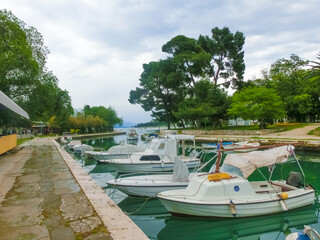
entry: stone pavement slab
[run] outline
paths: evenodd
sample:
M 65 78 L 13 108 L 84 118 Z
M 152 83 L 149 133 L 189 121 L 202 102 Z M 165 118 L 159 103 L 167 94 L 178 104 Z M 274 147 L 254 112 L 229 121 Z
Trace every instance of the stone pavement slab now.
M 66 162 L 75 178 L 97 213 L 110 233 L 113 239 L 120 239 L 141 240 L 148 239 L 141 229 L 125 214 L 123 212 L 110 198 L 95 182 L 85 171 L 80 164 L 75 161 L 58 143 L 54 141 L 54 145 L 55 144 L 62 157 Z M 73 199 L 67 199 L 71 201 Z
M 57 150 L 51 139 L 47 138 L 41 139 L 37 138 L 23 145 L 22 150 L 12 153 L 8 153 L 0 156 L 0 240 L 15 239 L 13 240 L 50 239 L 56 240 L 87 239 L 113 239 L 110 233 L 73 176 L 65 162 Z

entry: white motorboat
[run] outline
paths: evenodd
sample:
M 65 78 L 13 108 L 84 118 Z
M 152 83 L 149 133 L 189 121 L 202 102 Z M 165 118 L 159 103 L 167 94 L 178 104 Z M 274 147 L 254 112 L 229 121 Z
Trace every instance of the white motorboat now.
M 133 153 L 131 156 L 125 159 L 121 159 L 99 160 L 97 164 L 107 164 L 120 173 L 133 173 L 154 172 L 173 171 L 175 157 L 178 156 L 178 149 L 177 141 L 182 141 L 182 155 L 179 156 L 184 164 L 190 169 L 195 168 L 200 165 L 200 160 L 196 151 L 186 156 L 185 151 L 185 141 L 193 141 L 193 148 L 195 148 L 195 140 L 194 136 L 188 135 L 168 135 L 163 138 L 159 138 L 153 139 L 145 151 Z
M 70 132 L 63 132 L 62 135 L 61 139 L 60 137 L 60 142 L 61 144 L 65 144 L 69 143 L 72 139 L 72 133 Z
M 161 174 L 159 173 L 155 174 L 145 173 L 141 175 L 132 176 L 132 174 L 128 174 L 122 175 L 118 178 L 108 181 L 108 185 L 112 185 L 113 187 L 129 195 L 147 197 L 156 197 L 157 194 L 163 191 L 178 189 L 182 189 L 187 187 L 190 179 L 194 173 L 189 173 L 187 166 L 183 163 L 179 157 L 176 157 L 175 162 L 173 173 L 165 173 Z
M 76 145 L 73 147 L 75 155 L 76 154 L 83 154 L 85 150 L 86 151 L 92 151 L 95 149 L 91 146 L 86 144 L 78 144 L 80 145 Z
M 93 158 L 98 161 L 99 160 L 121 159 L 125 159 L 129 158 L 132 153 L 136 152 L 140 152 L 145 150 L 145 147 L 143 147 L 131 144 L 126 144 L 125 142 L 121 142 L 121 144 L 112 147 L 106 151 L 84 151 L 85 156 L 89 159 Z
M 70 141 L 67 145 L 67 147 L 68 149 L 73 151 L 75 146 L 77 145 L 81 145 L 82 144 L 80 140 L 74 140 Z
M 127 140 L 135 141 L 136 139 L 136 142 L 139 138 L 139 135 L 137 133 L 135 129 L 129 129 L 129 132 L 127 134 Z
M 285 181 L 281 180 L 277 181 L 271 181 L 271 178 L 275 164 L 285 162 L 293 152 L 294 146 L 284 146 L 262 151 L 257 151 L 246 153 L 228 154 L 225 159 L 220 173 L 220 161 L 217 160 L 216 169 L 214 173 L 200 174 L 193 176 L 187 188 L 185 189 L 161 192 L 157 196 L 170 213 L 185 215 L 213 217 L 246 217 L 271 214 L 290 210 L 313 204 L 315 197 L 315 190 L 311 187 L 304 184 L 301 188 L 300 184 L 294 184 L 294 181 Z M 272 166 L 272 170 L 269 178 L 264 181 L 249 182 L 247 179 L 255 170 L 265 166 Z M 297 159 L 296 159 L 302 174 L 304 174 Z

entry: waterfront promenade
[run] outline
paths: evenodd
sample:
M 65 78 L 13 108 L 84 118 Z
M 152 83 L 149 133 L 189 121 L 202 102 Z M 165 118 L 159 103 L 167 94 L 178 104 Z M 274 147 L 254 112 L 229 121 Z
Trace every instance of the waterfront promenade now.
M 123 213 L 70 155 L 51 138 L 36 138 L 1 156 L 0 158 L 0 240 L 14 239 L 18 240 L 27 239 L 52 239 L 56 240 L 87 239 L 93 240 L 100 239 L 148 239 L 142 231 Z

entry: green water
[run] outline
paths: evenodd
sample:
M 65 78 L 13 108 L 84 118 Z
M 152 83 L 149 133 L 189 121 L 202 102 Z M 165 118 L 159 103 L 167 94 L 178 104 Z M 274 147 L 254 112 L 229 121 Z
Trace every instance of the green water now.
M 239 219 L 241 218 L 231 219 L 188 217 L 183 217 L 171 216 L 161 204 L 159 200 L 150 198 L 130 197 L 119 191 L 108 187 L 106 183 L 107 181 L 116 177 L 117 173 L 109 169 L 96 167 L 94 162 L 82 165 L 113 200 L 145 233 L 151 239 L 179 239 L 184 240 L 188 239 L 199 240 L 207 239 L 222 240 L 228 239 L 255 240 L 284 240 L 289 233 L 294 232 L 301 231 L 305 225 L 309 225 L 320 233 L 320 218 L 318 212 L 317 202 L 312 206 L 310 206 L 296 210 L 273 215 Z M 295 151 L 306 176 L 306 182 L 311 185 L 320 192 L 320 153 L 306 152 L 301 152 Z M 292 171 L 299 171 L 299 168 L 292 157 L 289 162 L 277 166 L 274 170 L 273 179 L 285 179 L 288 174 Z M 107 149 L 125 139 L 125 135 L 84 141 L 83 143 L 96 147 L 101 147 Z M 250 176 L 249 180 L 264 180 L 260 173 L 256 171 Z M 260 170 L 267 176 L 268 171 L 267 167 Z M 138 142 L 138 145 L 144 143 Z M 210 155 L 205 158 L 209 159 Z

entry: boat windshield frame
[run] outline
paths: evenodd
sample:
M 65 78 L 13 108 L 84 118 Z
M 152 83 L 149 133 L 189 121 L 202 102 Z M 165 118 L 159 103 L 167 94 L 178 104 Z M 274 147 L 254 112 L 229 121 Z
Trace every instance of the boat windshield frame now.
M 229 173 L 233 175 L 236 175 L 240 177 L 244 178 L 242 171 L 237 167 L 227 164 L 223 164 L 220 169 L 220 172 L 224 172 Z

